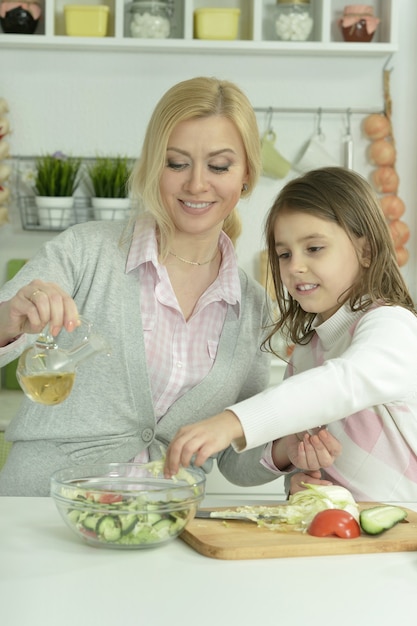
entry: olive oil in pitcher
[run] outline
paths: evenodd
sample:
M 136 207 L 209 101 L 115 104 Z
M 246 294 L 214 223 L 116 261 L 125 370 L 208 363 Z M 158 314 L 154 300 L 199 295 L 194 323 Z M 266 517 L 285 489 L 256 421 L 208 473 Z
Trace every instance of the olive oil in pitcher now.
M 50 333 L 48 329 L 44 330 L 37 338 L 33 346 L 24 351 L 19 359 L 16 372 L 17 378 L 22 389 L 27 397 L 35 402 L 47 405 L 55 405 L 64 401 L 70 394 L 75 380 L 76 368 L 80 362 L 100 352 L 110 353 L 109 347 L 106 341 L 98 335 L 91 333 L 91 323 L 84 318 L 80 318 L 80 325 L 77 330 L 82 330 L 82 339 L 80 343 L 70 349 L 61 349 L 55 339 Z M 74 337 L 80 334 L 74 331 Z

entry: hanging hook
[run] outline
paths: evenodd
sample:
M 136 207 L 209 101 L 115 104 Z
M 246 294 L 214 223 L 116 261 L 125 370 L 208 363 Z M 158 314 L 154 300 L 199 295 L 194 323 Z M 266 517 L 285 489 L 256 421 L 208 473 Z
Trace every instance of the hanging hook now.
M 267 111 L 266 120 L 266 130 L 264 134 L 264 137 L 270 140 L 274 140 L 275 138 L 275 133 L 274 133 L 272 125 L 273 109 L 272 107 L 268 107 Z
M 270 105 L 267 110 L 266 123 L 266 133 L 268 133 L 269 134 L 272 130 L 272 121 L 273 113 L 273 109 Z
M 319 137 L 322 137 L 323 133 L 322 132 L 322 128 L 321 124 L 322 120 L 322 109 L 320 106 L 317 111 L 317 127 L 316 132 Z
M 391 53 L 385 62 L 383 67 L 383 71 L 386 72 L 390 72 L 394 69 L 392 68 L 394 67 L 388 68 L 389 63 L 390 63 L 393 56 L 393 53 Z
M 348 169 L 353 169 L 353 142 L 351 132 L 351 116 L 352 112 L 349 107 L 346 112 L 347 117 L 346 130 L 346 134 L 344 140 L 344 167 Z
M 351 108 L 348 108 L 346 111 L 347 120 L 346 125 L 346 135 L 349 136 L 351 135 L 351 117 L 352 113 Z

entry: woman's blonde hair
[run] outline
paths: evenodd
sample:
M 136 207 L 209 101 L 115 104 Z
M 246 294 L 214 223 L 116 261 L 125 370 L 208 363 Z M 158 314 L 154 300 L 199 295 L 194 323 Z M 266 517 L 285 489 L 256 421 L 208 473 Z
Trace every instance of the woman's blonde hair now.
M 340 303 L 348 302 L 352 310 L 367 310 L 373 303 L 382 302 L 387 305 L 396 305 L 401 306 L 417 314 L 413 301 L 398 266 L 392 238 L 377 197 L 371 186 L 361 175 L 341 167 L 331 167 L 311 171 L 300 177 L 289 182 L 279 193 L 266 218 L 265 231 L 268 253 L 268 270 L 271 274 L 279 311 L 278 320 L 263 346 L 271 349 L 271 337 L 280 329 L 294 343 L 308 343 L 311 337 L 311 325 L 316 314 L 304 311 L 296 300 L 289 295 L 282 284 L 278 257 L 275 247 L 274 231 L 276 219 L 281 213 L 298 212 L 314 215 L 319 218 L 337 223 L 346 233 L 354 244 L 360 238 L 364 238 L 365 246 L 366 268 L 361 262 L 359 275 L 348 291 L 342 295 Z
M 242 191 L 242 197 L 248 196 L 256 185 L 261 171 L 260 138 L 255 113 L 246 95 L 234 84 L 228 81 L 207 77 L 196 77 L 176 84 L 165 93 L 158 103 L 150 119 L 145 136 L 142 153 L 134 167 L 129 183 L 131 196 L 138 201 L 138 205 L 153 214 L 158 224 L 160 252 L 163 259 L 166 255 L 174 229 L 173 224 L 162 203 L 160 192 L 160 179 L 166 163 L 166 152 L 169 138 L 174 129 L 179 123 L 187 120 L 219 115 L 232 121 L 240 134 L 246 154 L 248 171 L 248 180 Z M 224 222 L 223 229 L 234 243 L 241 232 L 241 221 L 236 207 Z M 133 214 L 132 221 L 137 217 Z

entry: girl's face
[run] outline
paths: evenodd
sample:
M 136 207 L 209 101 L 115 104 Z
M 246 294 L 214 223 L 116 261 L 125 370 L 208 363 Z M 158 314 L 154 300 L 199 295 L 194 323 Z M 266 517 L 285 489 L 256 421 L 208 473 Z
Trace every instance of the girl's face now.
M 236 206 L 240 198 L 243 184 L 248 180 L 247 160 L 243 143 L 239 133 L 234 124 L 223 116 L 211 116 L 206 118 L 188 120 L 178 124 L 169 138 L 166 157 L 166 165 L 160 181 L 160 189 L 162 200 L 178 231 L 193 234 L 204 234 L 212 231 L 219 232 L 225 219 Z
M 323 322 L 332 316 L 341 306 L 339 299 L 357 278 L 361 270 L 363 251 L 363 239 L 358 239 L 356 248 L 342 227 L 333 222 L 302 212 L 283 211 L 275 221 L 274 233 L 276 252 L 278 256 L 282 282 L 294 300 L 298 302 L 304 311 L 318 314 Z

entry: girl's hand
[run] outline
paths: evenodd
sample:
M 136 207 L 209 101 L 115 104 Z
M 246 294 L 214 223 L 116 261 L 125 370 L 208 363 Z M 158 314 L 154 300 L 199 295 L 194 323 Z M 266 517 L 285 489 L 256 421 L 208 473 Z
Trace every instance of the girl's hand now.
M 167 450 L 164 472 L 166 477 L 171 477 L 179 471 L 180 465 L 187 467 L 195 454 L 193 464 L 200 467 L 210 456 L 228 447 L 232 441 L 243 436 L 243 430 L 239 420 L 233 412 L 227 410 L 222 413 L 199 422 L 181 427 L 174 437 Z
M 329 467 L 340 454 L 342 450 L 341 443 L 324 428 L 317 428 L 314 433 L 305 432 L 287 436 L 277 440 L 273 443 L 272 450 L 272 454 L 276 467 L 283 470 L 290 463 L 299 469 L 309 471 L 315 471 L 321 468 Z
M 297 492 L 305 489 L 304 483 L 314 484 L 319 485 L 330 485 L 334 484 L 330 481 L 321 479 L 321 473 L 318 469 L 317 471 L 305 472 L 298 472 L 292 475 L 290 479 L 290 484 L 289 495 L 292 495 Z
M 315 429 L 315 433 L 304 432 L 286 437 L 286 443 L 288 456 L 291 463 L 299 469 L 313 471 L 323 468 L 329 467 L 340 454 L 342 450 L 341 443 L 324 428 L 321 429 Z
M 42 331 L 45 326 L 49 324 L 51 333 L 56 336 L 64 326 L 70 333 L 78 324 L 78 311 L 75 303 L 72 298 L 57 285 L 53 283 L 47 283 L 40 280 L 35 280 L 19 290 L 9 301 L 3 302 L 0 306 L 0 346 L 4 346 L 22 333 L 36 334 Z

